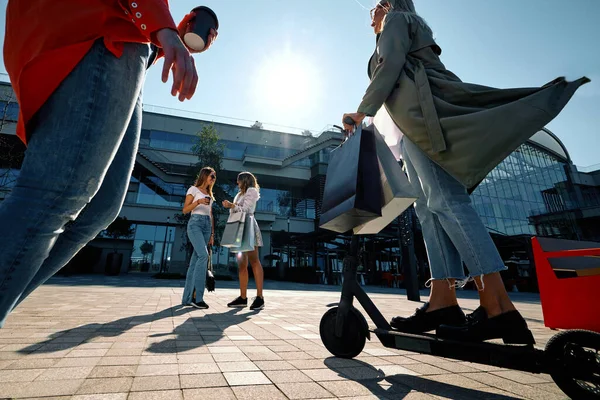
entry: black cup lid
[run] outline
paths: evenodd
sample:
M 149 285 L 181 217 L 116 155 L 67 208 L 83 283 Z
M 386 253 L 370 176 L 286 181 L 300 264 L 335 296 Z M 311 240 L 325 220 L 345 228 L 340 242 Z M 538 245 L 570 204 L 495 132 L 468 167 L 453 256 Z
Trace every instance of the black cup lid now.
M 216 23 L 216 27 L 217 31 L 219 27 L 219 22 L 216 14 L 213 10 L 208 7 L 204 6 L 198 6 L 200 7 L 196 7 L 191 11 L 196 12 L 202 10 L 208 12 L 214 19 Z

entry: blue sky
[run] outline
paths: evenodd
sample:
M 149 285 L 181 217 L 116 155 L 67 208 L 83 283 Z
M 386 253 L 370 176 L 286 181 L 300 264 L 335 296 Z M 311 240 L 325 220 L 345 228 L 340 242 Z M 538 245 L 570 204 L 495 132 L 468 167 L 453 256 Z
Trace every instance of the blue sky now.
M 143 102 L 153 105 L 242 119 L 231 123 L 248 124 L 256 120 L 263 122 L 319 131 L 329 124 L 339 124 L 342 113 L 355 111 L 367 85 L 366 64 L 374 48 L 374 39 L 368 13 L 375 0 L 205 0 L 201 2 L 185 0 L 171 0 L 172 13 L 177 22 L 192 8 L 200 4 L 209 6 L 218 14 L 220 21 L 219 39 L 211 50 L 196 57 L 200 80 L 195 97 L 190 102 L 180 103 L 169 95 L 169 87 L 160 81 L 160 62 L 148 73 Z M 415 0 L 418 11 L 429 22 L 443 51 L 442 61 L 464 81 L 502 88 L 540 86 L 561 75 L 573 80 L 585 74 L 594 81 L 579 90 L 564 110 L 548 127 L 562 139 L 577 165 L 585 166 L 600 163 L 600 44 L 600 0 Z M 3 12 L 7 0 L 0 0 Z

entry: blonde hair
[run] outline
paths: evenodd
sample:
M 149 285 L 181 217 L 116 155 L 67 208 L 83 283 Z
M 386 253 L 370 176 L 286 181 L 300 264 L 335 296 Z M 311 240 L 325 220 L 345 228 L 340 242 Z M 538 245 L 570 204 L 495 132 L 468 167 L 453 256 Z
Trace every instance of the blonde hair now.
M 246 172 L 242 172 L 238 175 L 237 179 L 240 183 L 240 188 L 241 194 L 245 194 L 248 189 L 252 187 L 259 191 L 260 189 L 256 178 L 252 173 L 245 171 Z
M 211 173 L 215 173 L 216 176 L 216 171 L 211 167 L 203 167 L 200 171 L 198 175 L 194 184 L 194 186 L 198 187 L 202 187 L 204 185 Z M 212 183 L 208 185 L 208 191 L 210 196 L 213 201 L 215 200 L 213 192 L 213 188 L 215 181 L 216 183 L 216 178 Z

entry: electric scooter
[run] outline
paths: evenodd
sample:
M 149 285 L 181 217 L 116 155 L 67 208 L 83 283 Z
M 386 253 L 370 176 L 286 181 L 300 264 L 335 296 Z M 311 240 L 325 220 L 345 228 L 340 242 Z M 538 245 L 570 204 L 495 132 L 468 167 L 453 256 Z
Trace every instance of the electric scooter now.
M 323 343 L 329 352 L 340 358 L 354 358 L 360 354 L 372 333 L 387 347 L 419 353 L 533 373 L 548 373 L 564 393 L 573 399 L 600 399 L 600 333 L 583 330 L 567 330 L 559 332 L 549 340 L 544 350 L 531 345 L 510 345 L 487 342 L 466 342 L 441 339 L 432 334 L 411 334 L 394 331 L 358 282 L 357 278 L 359 243 L 358 236 L 352 236 L 349 255 L 343 260 L 343 281 L 340 302 L 325 313 L 320 322 L 320 335 Z M 365 317 L 353 305 L 354 298 L 358 301 L 375 325 L 375 329 L 370 328 Z
M 533 373 L 545 373 L 550 375 L 562 391 L 573 399 L 592 400 L 600 400 L 600 333 L 587 330 L 564 330 L 553 336 L 543 350 L 531 345 L 512 345 L 487 342 L 470 342 L 441 339 L 432 334 L 410 334 L 394 330 L 377 308 L 358 282 L 357 273 L 359 262 L 359 237 L 354 235 L 351 241 L 349 255 L 343 260 L 343 280 L 340 303 L 331 306 L 321 319 L 319 330 L 322 341 L 329 352 L 339 358 L 354 358 L 362 352 L 367 339 L 371 340 L 371 332 L 375 335 L 385 347 L 510 369 Z M 354 298 L 358 301 L 375 325 L 375 329 L 370 328 L 365 317 L 353 305 Z M 344 122 L 350 125 L 355 125 L 353 120 L 347 118 Z M 335 126 L 344 132 L 344 128 Z

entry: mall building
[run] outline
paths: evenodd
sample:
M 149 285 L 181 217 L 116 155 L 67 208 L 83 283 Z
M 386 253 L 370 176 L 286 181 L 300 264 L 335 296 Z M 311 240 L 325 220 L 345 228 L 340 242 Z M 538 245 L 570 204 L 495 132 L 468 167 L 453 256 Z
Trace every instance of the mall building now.
M 342 134 L 332 126 L 317 132 L 302 131 L 283 127 L 269 127 L 247 121 L 220 118 L 184 111 L 145 105 L 140 146 L 126 199 L 120 215 L 133 223 L 133 234 L 130 238 L 111 239 L 102 234 L 85 248 L 97 263 L 93 266 L 78 267 L 93 272 L 104 272 L 103 259 L 116 248 L 126 254 L 120 273 L 156 273 L 162 268 L 174 273 L 186 273 L 185 226 L 178 223 L 186 191 L 193 178 L 190 174 L 199 160 L 192 150 L 196 134 L 207 124 L 213 123 L 225 148 L 222 169 L 217 181 L 229 184 L 230 201 L 235 193 L 235 179 L 240 171 L 251 171 L 259 179 L 261 197 L 255 214 L 265 241 L 259 253 L 264 266 L 288 270 L 296 268 L 316 268 L 321 281 L 336 281 L 349 238 L 318 229 L 320 209 L 330 151 L 342 142 Z M 489 174 L 472 195 L 474 205 L 508 264 L 518 264 L 525 275 L 531 275 L 529 238 L 534 235 L 583 240 L 600 241 L 600 168 L 581 169 L 574 165 L 564 144 L 549 130 L 543 129 L 522 145 Z M 379 234 L 363 239 L 368 255 L 364 268 L 368 282 L 380 284 L 383 276 L 401 276 L 407 260 L 403 248 L 407 243 L 404 237 L 408 228 L 414 237 L 414 248 L 422 280 L 426 278 L 426 259 L 419 226 L 411 210 Z M 3 114 L 0 136 L 2 145 L 1 154 L 21 152 L 25 150 L 13 133 L 18 109 L 9 84 L 0 84 L 0 110 Z M 4 157 L 0 158 L 0 200 L 9 193 L 19 170 L 20 157 Z M 235 255 L 222 248 L 214 250 L 213 263 L 235 276 Z

